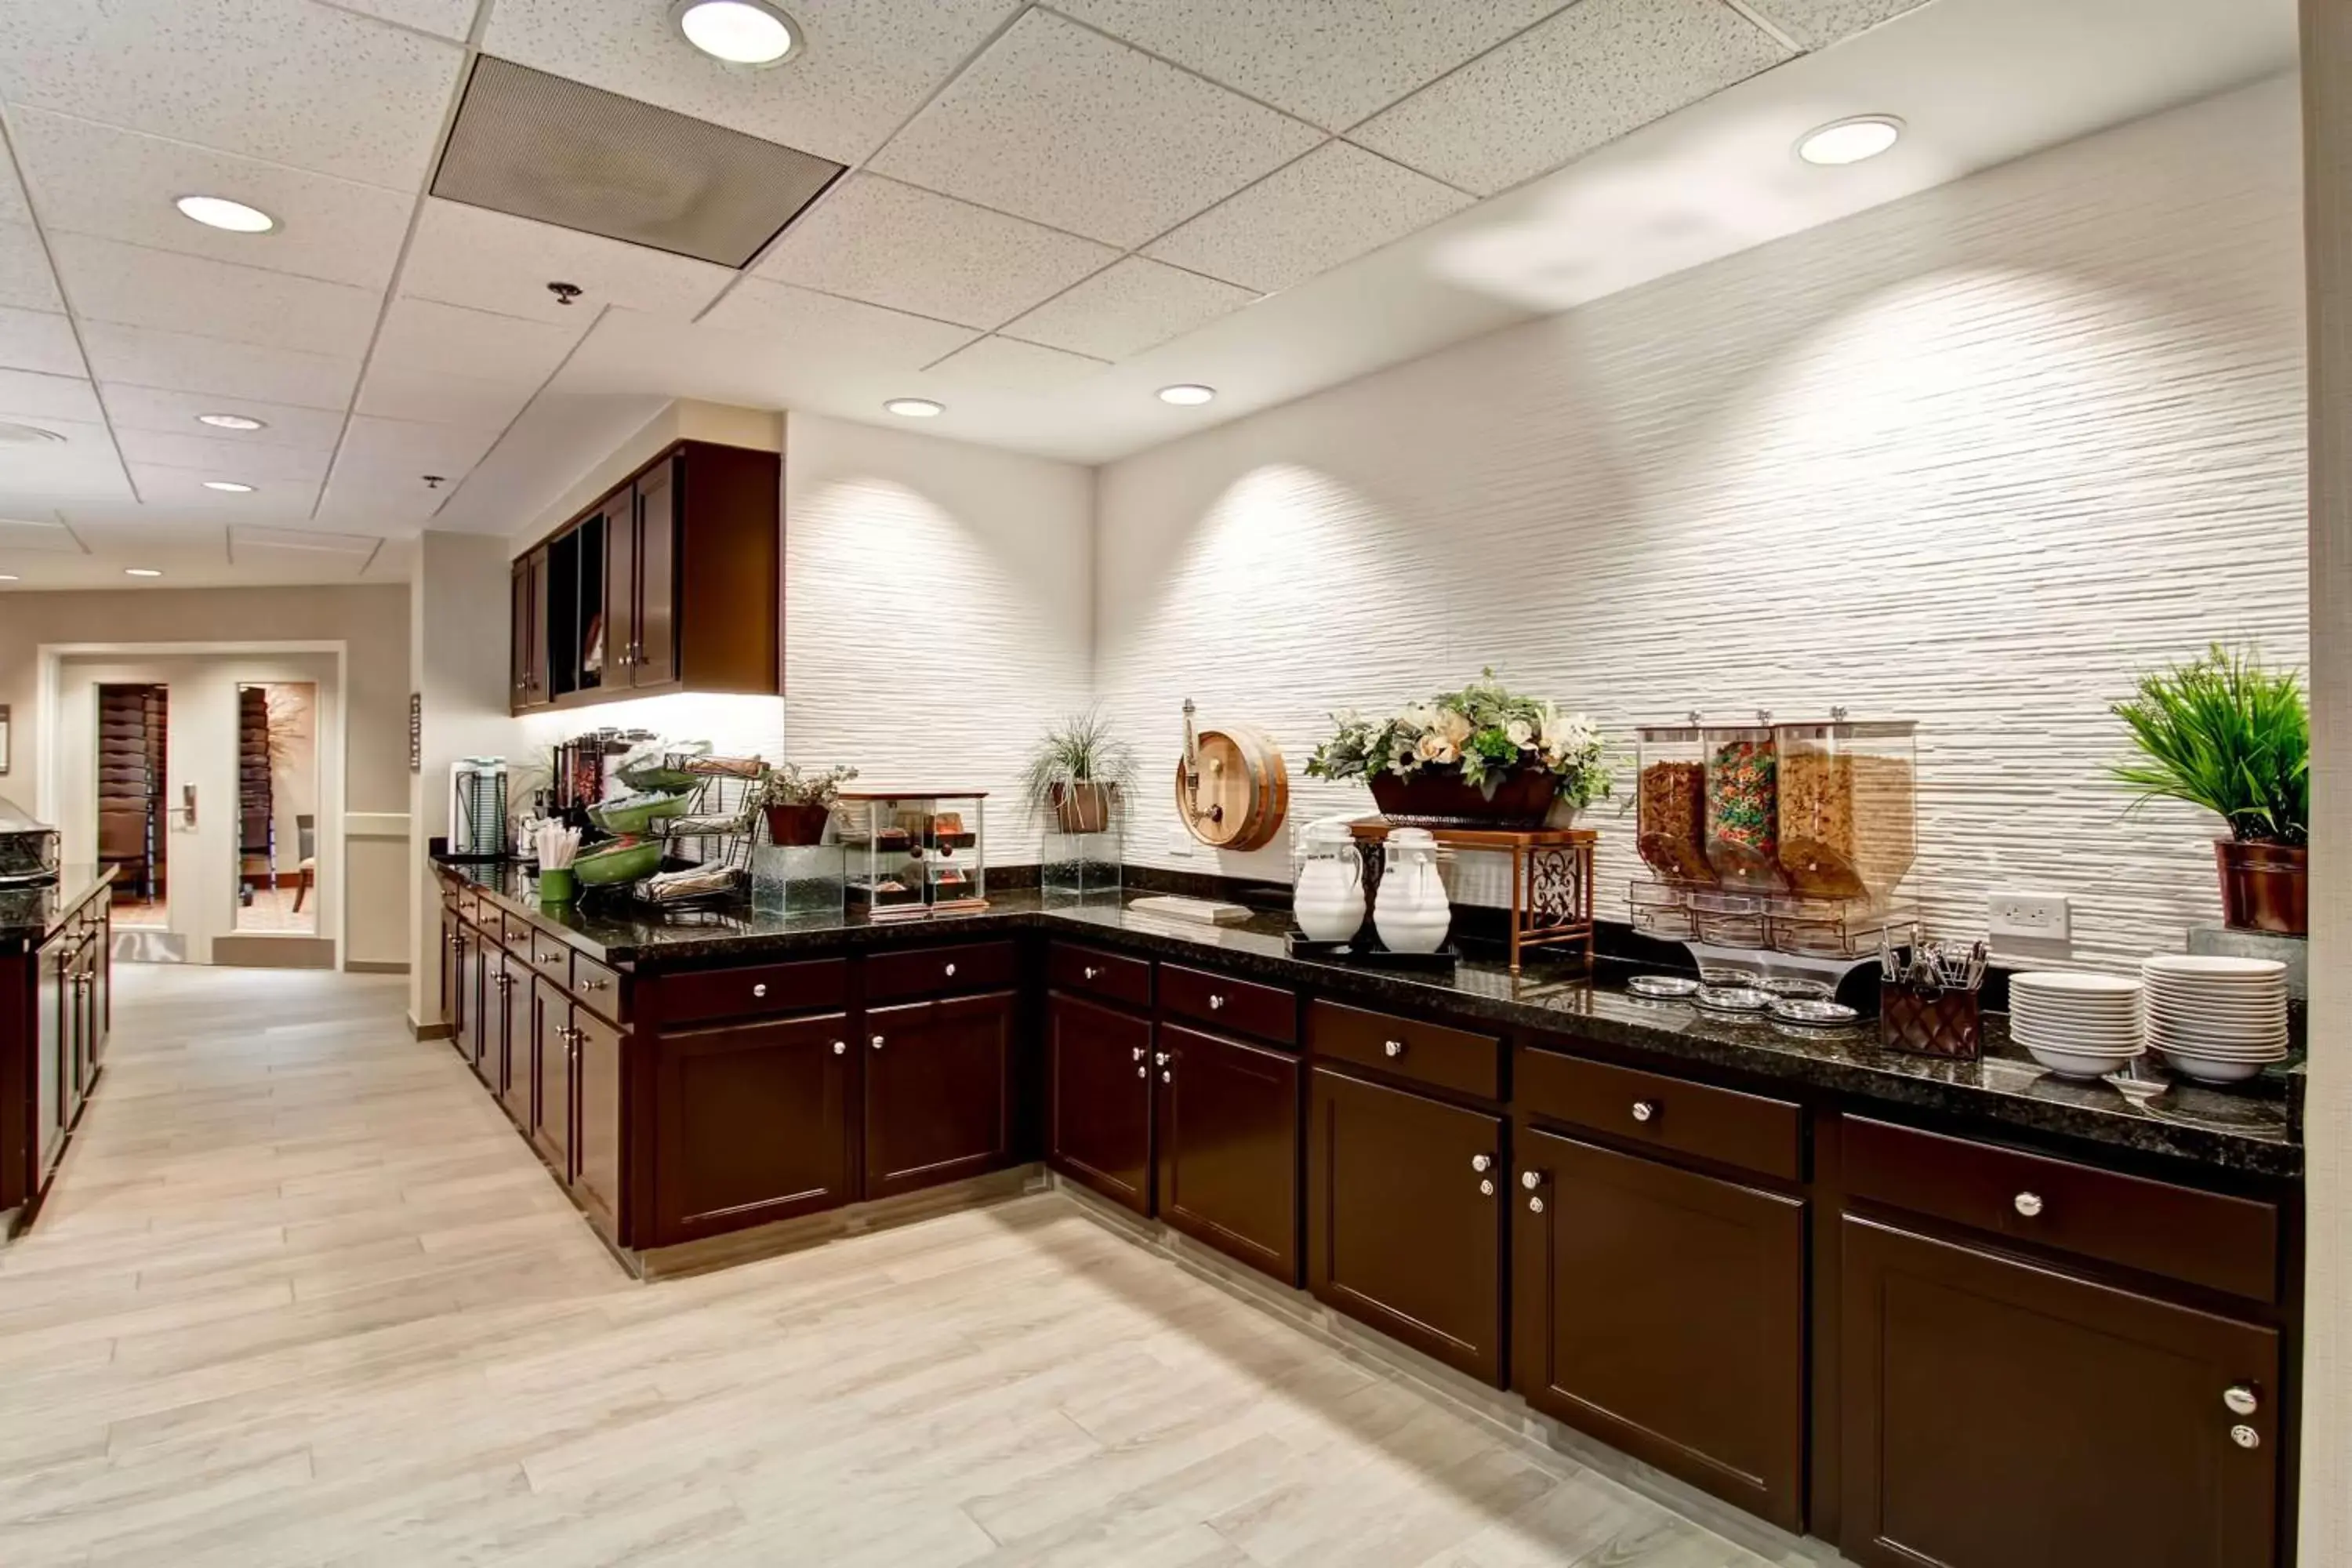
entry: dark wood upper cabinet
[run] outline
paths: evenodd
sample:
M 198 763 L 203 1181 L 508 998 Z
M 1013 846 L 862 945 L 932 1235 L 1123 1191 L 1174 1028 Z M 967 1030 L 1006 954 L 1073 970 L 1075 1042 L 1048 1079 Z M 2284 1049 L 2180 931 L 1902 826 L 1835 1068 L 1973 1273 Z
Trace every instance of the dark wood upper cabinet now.
M 1012 1162 L 1015 996 L 1008 991 L 868 1009 L 865 1016 L 864 1197 L 873 1199 L 983 1173 Z
M 837 1013 L 661 1035 L 652 1039 L 656 1113 L 654 1235 L 646 1245 L 669 1245 L 838 1206 L 853 1197 L 847 1100 L 853 1027 L 849 1016 Z M 583 1130 L 600 1095 L 588 1091 L 583 1073 Z
M 1171 1226 L 1291 1286 L 1299 1282 L 1300 1181 L 1299 1127 L 1302 1066 L 1297 1056 L 1170 1024 L 1161 1025 L 1156 1050 L 1158 1214 Z
M 2100 1563 L 2143 1568 L 2272 1568 L 2278 1559 L 2279 1347 L 2277 1332 L 1851 1215 L 1843 1220 L 1842 1551 L 1857 1563 L 1895 1568 L 2072 1568 Z
M 1499 1385 L 1503 1369 L 1503 1237 L 1507 1156 L 1501 1119 L 1318 1067 L 1311 1074 L 1308 1138 L 1307 1272 L 1309 1288 L 1318 1299 L 1423 1352 Z
M 1152 1028 L 1148 1019 L 1057 992 L 1046 1004 L 1047 1062 L 1046 1153 L 1053 1167 L 1140 1215 L 1150 1212 Z
M 1803 1527 L 1805 1206 L 1802 1201 L 1522 1127 L 1512 1187 L 1513 1383 L 1538 1408 L 1793 1531 Z
M 674 690 L 782 694 L 782 601 L 781 459 L 777 454 L 686 440 L 677 442 L 535 548 L 520 566 L 513 593 L 517 710 L 553 703 L 568 707 L 650 692 Z

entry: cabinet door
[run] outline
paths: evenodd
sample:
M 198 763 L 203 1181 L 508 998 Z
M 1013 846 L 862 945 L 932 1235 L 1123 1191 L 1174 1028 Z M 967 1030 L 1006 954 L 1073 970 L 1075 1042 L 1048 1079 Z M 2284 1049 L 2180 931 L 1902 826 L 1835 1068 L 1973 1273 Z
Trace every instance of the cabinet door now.
M 1048 1058 L 1047 1157 L 1053 1167 L 1141 1215 L 1150 1212 L 1151 1028 L 1148 1020 L 1057 992 L 1047 1000 Z
M 1513 1206 L 1513 1384 L 1536 1407 L 1793 1531 L 1801 1528 L 1804 1360 L 1805 1205 L 1801 1201 L 1524 1128 L 1519 1131 Z
M 77 1098 L 86 1101 L 94 1087 L 99 1067 L 99 1044 L 96 942 L 94 936 L 86 936 L 77 946 L 71 966 L 75 1083 Z
M 574 1174 L 572 1146 L 575 1036 L 572 1022 L 572 1005 L 563 993 L 536 976 L 531 983 L 532 1043 L 535 1079 L 530 1131 L 533 1143 L 562 1179 L 568 1183 Z
M 1300 1063 L 1295 1056 L 1164 1023 L 1157 1039 L 1159 1213 L 1171 1226 L 1285 1282 L 1298 1283 Z
M 456 1041 L 460 991 L 458 949 L 460 926 L 454 908 L 445 905 L 442 912 L 438 952 L 438 994 L 440 1020 L 449 1027 L 453 1046 Z
M 655 1037 L 655 1245 L 667 1245 L 835 1207 L 850 1199 L 854 1174 L 848 1152 L 848 1092 L 852 1022 L 846 1014 L 835 1013 L 756 1024 L 684 1032 Z M 911 1029 L 893 1036 L 882 1054 L 920 1049 Z
M 92 1037 L 91 1055 L 94 1068 L 102 1064 L 110 1032 L 111 968 L 111 934 L 110 913 L 102 913 L 95 929 L 90 960 Z
M 532 1079 L 530 1060 L 531 1002 L 531 971 L 525 962 L 500 949 L 494 953 L 488 984 L 485 991 L 486 1027 L 494 1032 L 500 1071 L 492 1087 L 509 1119 L 527 1130 L 530 1125 Z
M 592 1215 L 601 1219 L 608 1234 L 616 1236 L 622 1204 L 624 1130 L 622 1119 L 623 1040 L 621 1033 L 583 1008 L 572 1009 L 575 1110 L 572 1140 L 575 1194 Z
M 605 651 L 604 685 L 610 688 L 632 684 L 639 631 L 638 603 L 638 531 L 635 497 L 633 489 L 625 490 L 607 503 L 604 512 L 604 605 Z
M 34 1181 L 36 1191 L 44 1188 L 62 1152 L 69 1122 L 72 1014 L 69 953 L 44 950 L 34 957 L 37 1007 L 35 1054 L 37 1104 Z
M 1503 1368 L 1502 1268 L 1504 1129 L 1499 1118 L 1346 1076 L 1321 1066 L 1313 1068 L 1308 1142 L 1308 1282 L 1313 1293 L 1328 1304 L 1436 1358 L 1499 1385 Z
M 1011 1089 L 1013 996 L 1010 992 L 869 1009 L 865 1016 L 864 1196 L 870 1199 L 976 1175 L 1009 1163 L 1012 1151 Z
M 1843 1552 L 1859 1563 L 1948 1568 L 2070 1568 L 2092 1563 L 2136 1568 L 2269 1568 L 2277 1561 L 2278 1347 L 2276 1332 L 1848 1215 L 1843 1222 Z
M 520 709 L 529 702 L 532 658 L 530 629 L 532 620 L 530 562 L 527 558 L 515 562 L 510 572 L 510 637 L 509 700 L 511 708 Z
M 527 560 L 527 598 L 523 631 L 526 663 L 525 670 L 524 706 L 539 706 L 551 700 L 549 674 L 551 594 L 550 558 L 545 547 L 533 551 Z
M 676 463 L 662 464 L 638 479 L 635 488 L 636 514 L 635 630 L 632 648 L 632 680 L 636 685 L 663 685 L 677 679 L 677 521 L 674 479 Z
M 484 936 L 472 926 L 460 925 L 458 932 L 458 963 L 457 978 L 459 1001 L 455 1037 L 461 1058 L 479 1075 L 484 1033 L 482 1012 L 486 948 Z

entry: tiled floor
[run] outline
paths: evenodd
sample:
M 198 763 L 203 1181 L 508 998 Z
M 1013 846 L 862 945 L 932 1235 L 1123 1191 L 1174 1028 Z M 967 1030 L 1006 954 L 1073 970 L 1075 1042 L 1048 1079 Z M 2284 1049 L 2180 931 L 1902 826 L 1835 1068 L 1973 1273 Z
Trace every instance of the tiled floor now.
M 302 1563 L 1107 1564 L 1148 1568 L 1266 1564 L 1759 1568 L 1766 1561 L 1571 1460 L 1531 1448 L 1345 1355 L 1044 1194 L 697 1278 L 636 1285 L 608 1258 L 445 1044 L 413 1042 L 400 1024 L 403 980 L 294 972 L 124 967 L 109 1072 L 38 1226 L 0 1254 L 0 1563 L 203 1565 Z

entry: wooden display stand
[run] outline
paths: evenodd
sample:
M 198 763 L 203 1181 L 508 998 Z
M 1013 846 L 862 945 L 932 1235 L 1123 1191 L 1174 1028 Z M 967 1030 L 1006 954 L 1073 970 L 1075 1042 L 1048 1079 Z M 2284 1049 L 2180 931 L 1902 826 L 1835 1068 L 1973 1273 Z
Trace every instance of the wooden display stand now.
M 1435 827 L 1427 829 L 1441 847 L 1507 855 L 1511 867 L 1509 968 L 1514 975 L 1521 972 L 1523 952 L 1528 948 L 1581 944 L 1588 969 L 1593 957 L 1594 859 L 1598 831 L 1583 828 L 1520 831 Z M 1350 824 L 1350 832 L 1360 844 L 1379 845 L 1385 841 L 1391 824 L 1376 816 Z M 1368 868 L 1367 889 L 1377 887 L 1377 865 Z

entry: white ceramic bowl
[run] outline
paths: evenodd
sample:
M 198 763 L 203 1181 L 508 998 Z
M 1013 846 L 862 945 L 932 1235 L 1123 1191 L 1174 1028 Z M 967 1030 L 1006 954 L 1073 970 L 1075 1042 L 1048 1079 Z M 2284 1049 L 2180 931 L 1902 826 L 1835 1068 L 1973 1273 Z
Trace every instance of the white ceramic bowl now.
M 2059 1076 L 2074 1079 L 2095 1079 L 2122 1069 L 2140 1053 L 2136 1051 L 2122 1055 L 2095 1054 L 2079 1050 L 2064 1050 L 2027 1043 L 2026 1048 L 2034 1060 Z
M 2286 966 L 2282 961 L 2202 954 L 2168 954 L 2145 957 L 2140 966 L 2144 976 L 2190 976 L 2201 980 L 2277 980 L 2284 977 Z
M 2266 1063 L 2260 1060 L 2240 1061 L 2165 1052 L 2166 1060 L 2169 1066 L 2186 1077 L 2208 1083 L 2229 1083 L 2243 1081 L 2260 1075 Z

